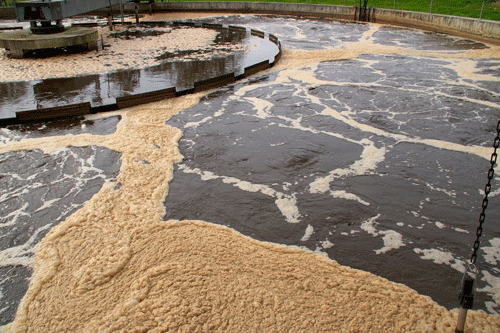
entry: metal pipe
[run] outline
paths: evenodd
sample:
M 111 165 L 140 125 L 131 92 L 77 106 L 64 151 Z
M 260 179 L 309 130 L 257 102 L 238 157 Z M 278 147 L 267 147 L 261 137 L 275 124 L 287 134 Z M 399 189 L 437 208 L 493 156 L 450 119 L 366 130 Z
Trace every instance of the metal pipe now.
M 113 31 L 113 19 L 114 21 L 113 14 L 111 0 L 109 0 L 109 7 L 110 11 L 108 15 L 108 23 L 110 31 Z
M 123 5 L 123 1 L 121 0 L 119 2 L 120 9 L 121 19 L 122 26 L 124 23 L 124 16 Z
M 459 312 L 456 329 L 455 328 L 455 333 L 464 333 L 465 323 L 467 315 L 467 312 L 468 310 L 461 306 Z
M 111 15 L 109 13 L 108 16 L 108 26 L 110 31 L 113 31 L 113 20 Z
M 114 18 L 113 17 L 113 11 L 112 7 L 111 0 L 109 0 L 109 4 L 111 19 L 112 22 Z

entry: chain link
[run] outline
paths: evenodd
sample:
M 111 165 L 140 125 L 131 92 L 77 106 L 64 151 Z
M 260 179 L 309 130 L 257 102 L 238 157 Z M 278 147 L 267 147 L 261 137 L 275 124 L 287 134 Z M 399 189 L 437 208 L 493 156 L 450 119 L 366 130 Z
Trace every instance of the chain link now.
M 488 179 L 488 183 L 485 187 L 485 195 L 482 202 L 482 210 L 479 217 L 479 226 L 476 232 L 477 239 L 474 243 L 473 248 L 473 252 L 471 256 L 471 264 L 475 264 L 477 257 L 477 251 L 480 245 L 480 238 L 482 234 L 483 230 L 482 226 L 485 220 L 485 211 L 488 205 L 488 196 L 491 191 L 491 182 L 494 176 L 494 167 L 496 163 L 497 159 L 497 150 L 500 144 L 500 121 L 499 121 L 496 129 L 497 133 L 493 144 L 494 150 L 491 157 L 490 162 L 490 168 L 487 175 Z

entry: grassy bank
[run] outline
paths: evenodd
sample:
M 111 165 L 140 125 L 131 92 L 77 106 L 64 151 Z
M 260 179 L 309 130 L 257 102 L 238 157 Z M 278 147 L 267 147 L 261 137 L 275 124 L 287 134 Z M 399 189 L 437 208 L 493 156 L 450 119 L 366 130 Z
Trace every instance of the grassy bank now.
M 438 14 L 451 15 L 476 18 L 480 18 L 481 9 L 483 4 L 483 0 L 433 0 L 432 8 L 432 12 Z M 394 9 L 401 10 L 423 12 L 430 12 L 432 0 L 368 0 L 368 7 Z M 280 2 L 303 3 L 319 4 L 342 5 L 352 6 L 356 3 L 358 6 L 364 0 L 274 0 L 268 2 Z M 486 0 L 482 18 L 489 20 L 500 20 L 500 0 Z M 3 6 L 7 3 L 7 5 L 12 5 L 13 1 L 9 0 L 4 1 L 0 0 L 0 5 Z M 156 0 L 156 2 L 165 2 L 160 0 Z M 229 0 L 232 1 L 241 1 L 239 0 Z M 170 0 L 174 2 L 179 0 Z M 210 2 L 215 0 L 206 0 Z M 240 0 L 244 2 L 249 0 Z M 198 1 L 205 1 L 203 0 L 195 0 Z M 263 0 L 258 1 L 263 3 Z

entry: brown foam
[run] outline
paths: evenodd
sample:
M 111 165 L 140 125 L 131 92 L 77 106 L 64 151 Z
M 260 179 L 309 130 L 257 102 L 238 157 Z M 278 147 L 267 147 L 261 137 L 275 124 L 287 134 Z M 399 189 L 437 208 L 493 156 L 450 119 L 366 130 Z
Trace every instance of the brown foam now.
M 15 321 L 5 329 L 9 332 L 50 332 L 209 331 L 247 332 L 252 331 L 279 332 L 289 331 L 370 332 L 453 332 L 458 311 L 449 311 L 407 287 L 362 271 L 351 269 L 306 250 L 256 241 L 225 227 L 199 221 L 162 221 L 165 211 L 163 205 L 173 173 L 173 163 L 182 159 L 177 146 L 182 131 L 164 124 L 174 114 L 197 104 L 201 93 L 131 108 L 123 112 L 116 133 L 107 136 L 85 135 L 30 139 L 2 146 L 0 152 L 41 148 L 49 152 L 69 146 L 101 145 L 122 153 L 122 164 L 118 181 L 122 186 L 109 183 L 77 212 L 53 229 L 41 242 L 36 257 L 35 271 L 29 289 L 20 306 Z M 320 61 L 355 57 L 369 50 L 362 50 L 285 51 L 278 68 L 297 68 L 314 65 Z M 471 310 L 468 317 L 466 332 L 499 332 L 500 318 Z
M 39 258 L 57 269 L 51 269 L 38 293 L 33 297 L 23 322 L 17 319 L 17 329 L 27 332 L 56 331 L 88 332 L 141 331 L 257 331 L 272 332 L 295 331 L 313 332 L 322 331 L 351 332 L 451 332 L 456 320 L 456 312 L 450 312 L 405 286 L 391 282 L 366 272 L 351 269 L 304 250 L 255 241 L 228 228 L 199 221 L 167 222 L 144 221 L 141 225 L 129 229 L 103 228 L 104 222 L 90 219 L 51 234 L 44 243 L 44 251 L 40 251 Z M 482 313 L 470 312 L 468 320 L 468 332 L 491 332 L 500 327 L 500 319 Z M 58 252 L 58 260 L 53 260 L 55 253 L 50 252 Z M 47 251 L 51 244 L 54 251 Z

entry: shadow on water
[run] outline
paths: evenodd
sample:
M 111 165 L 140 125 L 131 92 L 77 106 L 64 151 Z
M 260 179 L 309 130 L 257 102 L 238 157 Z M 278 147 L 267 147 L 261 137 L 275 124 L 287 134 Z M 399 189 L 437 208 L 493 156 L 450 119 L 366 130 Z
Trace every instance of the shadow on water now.
M 157 58 L 160 64 L 140 69 L 133 69 L 97 75 L 90 75 L 68 78 L 49 79 L 26 82 L 14 82 L 0 83 L 0 119 L 15 118 L 15 112 L 36 109 L 54 107 L 87 102 L 91 102 L 93 106 L 112 104 L 114 98 L 118 97 L 174 87 L 179 91 L 193 88 L 195 82 L 228 74 L 233 72 L 237 75 L 243 73 L 245 68 L 260 62 L 268 60 L 272 63 L 279 50 L 278 46 L 267 38 L 263 39 L 252 35 L 247 32 L 220 29 L 213 42 L 215 50 L 191 50 L 175 52 L 166 52 Z M 168 32 L 149 29 L 144 32 L 128 31 L 122 38 L 140 38 L 157 34 L 163 34 Z M 231 52 L 231 45 L 237 44 L 247 45 L 248 49 L 242 48 Z
M 153 30 L 155 29 L 147 30 L 139 30 L 127 29 L 127 30 L 120 32 L 110 34 L 110 37 L 123 39 L 127 40 L 140 38 L 149 37 L 153 37 L 162 35 L 171 32 L 166 30 L 165 31 Z

